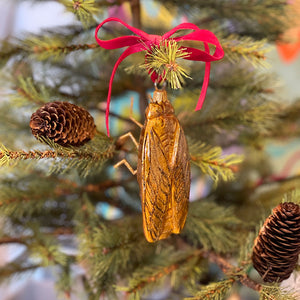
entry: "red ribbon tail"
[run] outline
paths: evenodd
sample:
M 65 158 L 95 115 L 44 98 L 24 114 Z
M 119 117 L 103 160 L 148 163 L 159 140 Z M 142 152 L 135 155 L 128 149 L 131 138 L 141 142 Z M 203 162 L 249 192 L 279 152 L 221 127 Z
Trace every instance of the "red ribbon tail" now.
M 197 111 L 201 109 L 205 99 L 208 86 L 209 82 L 210 70 L 210 62 L 206 62 L 205 70 L 205 74 L 201 91 L 200 96 L 199 98 L 196 106 L 195 111 Z
M 210 70 L 211 65 L 210 62 L 206 62 L 205 67 L 205 73 L 204 78 L 200 95 L 196 106 L 195 111 L 197 111 L 201 109 L 205 99 L 207 90 L 209 84 Z M 205 50 L 205 51 L 209 53 L 209 46 L 205 43 L 204 42 Z
M 106 116 L 107 135 L 110 136 L 109 127 L 109 109 L 111 97 L 112 85 L 115 73 L 120 63 L 128 56 L 134 53 L 146 50 L 147 51 L 153 45 L 159 45 L 160 41 L 172 39 L 176 41 L 198 41 L 204 43 L 204 51 L 196 48 L 186 47 L 186 48 L 190 53 L 190 55 L 184 59 L 200 61 L 205 62 L 205 72 L 201 92 L 195 109 L 196 111 L 201 109 L 205 98 L 209 82 L 210 70 L 210 62 L 223 58 L 224 52 L 218 40 L 214 34 L 207 30 L 200 30 L 195 24 L 189 23 L 184 23 L 177 26 L 162 36 L 150 35 L 141 30 L 138 29 L 131 26 L 117 18 L 108 18 L 98 25 L 95 31 L 95 37 L 98 44 L 105 49 L 115 49 L 129 46 L 121 55 L 115 64 L 110 79 L 107 99 Z M 116 37 L 110 40 L 103 40 L 98 37 L 98 32 L 103 25 L 111 21 L 118 22 L 133 32 L 136 35 Z M 192 32 L 182 36 L 171 38 L 173 34 L 182 29 L 189 29 L 193 30 Z M 154 82 L 156 79 L 160 80 L 155 72 L 150 72 L 151 78 Z M 208 44 L 211 44 L 215 46 L 214 54 L 210 55 L 210 50 Z
M 141 44 L 137 44 L 129 47 L 124 51 L 118 59 L 114 66 L 110 79 L 109 84 L 108 94 L 107 98 L 106 117 L 105 115 L 106 121 L 107 135 L 110 136 L 109 125 L 109 113 L 111 96 L 112 86 L 113 80 L 117 69 L 120 63 L 128 56 L 134 53 L 139 52 L 146 49 L 142 48 L 145 47 Z

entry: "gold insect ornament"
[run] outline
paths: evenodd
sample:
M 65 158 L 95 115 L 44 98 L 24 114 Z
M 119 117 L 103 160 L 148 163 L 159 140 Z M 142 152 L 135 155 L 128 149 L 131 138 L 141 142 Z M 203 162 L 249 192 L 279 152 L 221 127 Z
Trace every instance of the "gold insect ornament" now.
M 138 147 L 138 162 L 136 171 L 131 168 L 126 160 L 121 161 L 114 166 L 117 167 L 124 163 L 134 175 L 136 173 L 140 189 L 140 195 L 142 204 L 143 224 L 144 233 L 148 242 L 155 242 L 159 240 L 167 238 L 171 233 L 179 234 L 183 228 L 187 217 L 190 188 L 190 161 L 187 142 L 182 128 L 177 118 L 174 113 L 174 108 L 168 99 L 166 90 L 156 89 L 145 112 L 145 122 L 141 132 L 139 144 L 135 142 Z M 129 133 L 124 136 L 128 136 L 134 139 L 132 135 Z

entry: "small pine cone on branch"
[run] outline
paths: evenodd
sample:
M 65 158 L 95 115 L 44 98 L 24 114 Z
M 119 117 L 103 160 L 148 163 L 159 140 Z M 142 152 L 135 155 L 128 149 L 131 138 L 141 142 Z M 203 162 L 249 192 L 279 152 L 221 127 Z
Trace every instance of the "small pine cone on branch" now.
M 47 103 L 32 114 L 30 122 L 32 133 L 36 138 L 41 137 L 48 138 L 58 144 L 64 146 L 81 146 L 93 138 L 96 132 L 96 128 L 93 117 L 89 113 L 87 110 L 71 103 L 55 101 Z
M 273 209 L 273 214 L 267 218 L 255 241 L 252 256 L 252 261 L 254 267 L 262 277 L 265 282 L 280 282 L 288 278 L 293 271 L 297 263 L 300 252 L 300 205 L 290 202 L 280 203 L 276 208 Z

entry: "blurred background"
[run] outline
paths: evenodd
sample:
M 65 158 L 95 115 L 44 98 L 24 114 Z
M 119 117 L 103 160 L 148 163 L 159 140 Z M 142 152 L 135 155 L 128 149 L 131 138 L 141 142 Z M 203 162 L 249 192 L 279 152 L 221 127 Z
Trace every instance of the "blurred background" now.
M 52 26 L 65 25 L 78 22 L 71 12 L 66 12 L 62 4 L 52 1 L 42 1 L 38 3 L 30 4 L 29 2 L 0 0 L 0 39 L 3 39 L 10 35 L 19 37 L 25 32 L 32 32 L 37 33 L 43 28 L 48 28 Z M 288 96 L 283 98 L 292 101 L 300 96 L 300 46 L 296 44 L 290 49 L 275 45 L 269 53 L 267 59 L 271 69 L 278 74 L 278 85 L 282 86 L 282 93 Z M 50 300 L 58 299 L 55 290 L 53 279 L 50 271 L 40 270 L 34 272 L 30 278 L 19 278 L 13 283 L 8 283 L 0 286 L 0 300 L 33 300 L 37 299 Z M 300 163 L 299 142 L 294 140 L 289 146 L 283 140 L 282 143 L 268 145 L 269 154 L 273 157 L 274 170 L 279 174 L 285 172 L 292 174 L 300 174 Z M 0 246 L 0 265 L 2 265 L 10 260 L 21 251 L 20 246 Z M 158 12 L 159 8 L 154 5 L 151 0 L 144 0 L 141 5 L 149 14 Z M 78 269 L 74 271 L 74 276 L 80 276 L 82 270 Z M 299 28 L 295 28 L 296 34 L 300 32 Z M 78 288 L 80 291 L 80 284 Z

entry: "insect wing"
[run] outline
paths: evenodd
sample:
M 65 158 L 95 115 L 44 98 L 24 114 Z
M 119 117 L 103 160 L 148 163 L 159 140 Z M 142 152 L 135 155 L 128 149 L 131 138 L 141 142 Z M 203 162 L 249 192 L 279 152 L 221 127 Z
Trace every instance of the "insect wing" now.
M 183 131 L 177 119 L 177 127 L 175 131 L 175 137 L 171 163 L 172 185 L 172 206 L 173 228 L 173 233 L 180 233 L 184 226 L 186 219 L 188 211 L 189 196 L 190 190 L 190 162 L 188 148 L 186 139 Z
M 154 242 L 167 237 L 172 233 L 179 233 L 183 227 L 185 222 L 188 209 L 188 204 L 190 185 L 190 168 L 187 144 L 183 131 L 176 117 L 173 115 L 168 117 L 159 117 L 147 121 L 141 135 L 140 144 L 138 170 L 137 174 L 140 187 L 143 213 L 143 226 L 146 239 L 150 242 Z

